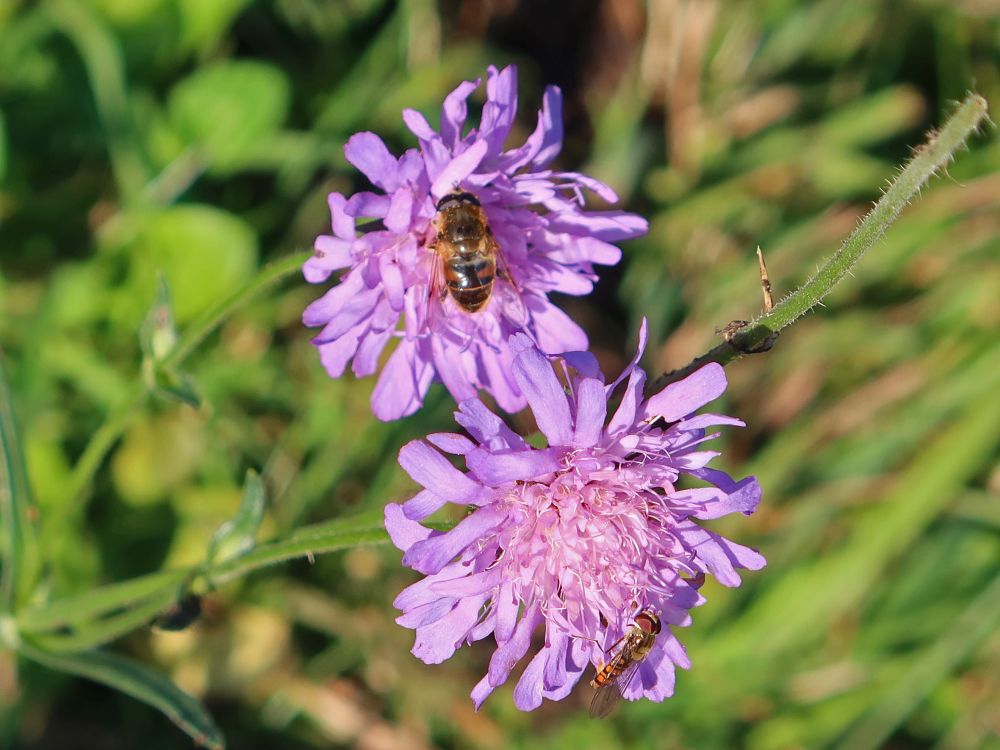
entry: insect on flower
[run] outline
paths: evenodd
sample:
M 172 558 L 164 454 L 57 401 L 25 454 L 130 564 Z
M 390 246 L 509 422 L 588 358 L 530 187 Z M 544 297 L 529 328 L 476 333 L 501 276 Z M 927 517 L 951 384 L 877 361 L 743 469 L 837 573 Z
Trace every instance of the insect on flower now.
M 648 610 L 637 615 L 631 628 L 609 651 L 616 651 L 611 659 L 598 670 L 590 684 L 596 690 L 590 706 L 589 713 L 592 718 L 603 718 L 608 716 L 626 690 L 637 673 L 640 665 L 653 649 L 657 636 L 661 630 L 660 617 Z
M 435 221 L 437 233 L 433 248 L 441 258 L 430 291 L 432 296 L 437 289 L 442 301 L 448 292 L 462 310 L 474 314 L 488 303 L 493 289 L 500 249 L 480 202 L 472 193 L 456 189 L 439 200 L 436 206 L 437 214 Z
M 514 704 L 524 712 L 569 696 L 584 674 L 594 679 L 593 715 L 607 715 L 616 699 L 661 701 L 674 693 L 676 668 L 691 667 L 678 632 L 692 623 L 691 611 L 706 601 L 700 590 L 708 574 L 725 586 L 740 586 L 738 569 L 759 570 L 766 564 L 763 555 L 704 528 L 700 522 L 736 513 L 751 514 L 760 502 L 761 490 L 755 477 L 736 479 L 709 465 L 718 454 L 704 445 L 717 436 L 716 425 L 742 426 L 741 420 L 701 409 L 726 391 L 724 368 L 713 362 L 645 398 L 646 374 L 638 365 L 647 337 L 644 323 L 635 356 L 620 377 L 606 382 L 594 355 L 586 351 L 548 357 L 520 333 L 508 345 L 515 354 L 510 373 L 527 400 L 547 446 L 535 448 L 477 399 L 462 401 L 454 417 L 466 433 L 436 433 L 407 444 L 399 453 L 400 464 L 423 489 L 402 505 L 386 505 L 386 527 L 405 564 L 426 576 L 397 595 L 398 624 L 415 630 L 413 654 L 430 665 L 444 662 L 465 644 L 490 639 L 497 643 L 485 675 L 470 693 L 477 708 L 510 677 L 524 655 L 533 652 L 513 691 Z M 447 532 L 420 523 L 448 504 L 473 510 Z M 455 309 L 453 317 L 473 320 L 484 314 L 466 315 Z M 463 457 L 463 472 L 445 454 Z M 624 391 L 616 408 L 608 406 L 618 390 Z
M 508 148 L 518 109 L 516 71 L 512 65 L 500 70 L 490 66 L 484 80 L 464 81 L 444 98 L 436 129 L 419 111 L 407 109 L 401 116 L 418 143 L 398 157 L 372 132 L 355 133 L 344 146 L 345 157 L 371 185 L 351 195 L 332 193 L 329 197 L 332 233 L 316 238 L 316 252 L 302 267 L 308 282 L 333 284 L 302 313 L 305 325 L 320 328 L 313 340 L 328 375 L 341 378 L 349 365 L 358 378 L 380 373 L 370 400 L 374 414 L 386 422 L 417 412 L 433 382 L 440 381 L 457 402 L 476 397 L 484 389 L 505 412 L 516 413 L 528 404 L 511 373 L 515 354 L 508 345 L 513 334 L 524 334 L 547 355 L 587 350 L 587 333 L 550 299 L 551 294 L 584 296 L 593 290 L 597 267 L 618 264 L 622 252 L 614 243 L 645 234 L 648 222 L 638 215 L 615 209 L 588 207 L 587 193 L 610 205 L 619 199 L 610 187 L 587 175 L 552 168 L 563 142 L 561 93 L 556 86 L 545 88 L 536 127 L 522 144 Z M 469 99 L 484 82 L 486 94 L 479 119 L 469 118 Z

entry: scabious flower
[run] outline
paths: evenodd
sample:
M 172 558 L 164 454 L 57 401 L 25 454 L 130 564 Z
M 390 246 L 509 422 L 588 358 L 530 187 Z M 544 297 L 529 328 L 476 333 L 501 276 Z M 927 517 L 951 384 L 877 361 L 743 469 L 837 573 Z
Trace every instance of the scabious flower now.
M 386 506 L 386 526 L 396 546 L 405 552 L 402 562 L 427 576 L 397 596 L 398 624 L 417 630 L 413 653 L 427 663 L 442 663 L 460 646 L 493 635 L 497 644 L 486 675 L 471 692 L 477 709 L 531 648 L 533 635 L 543 627 L 545 640 L 524 669 L 514 691 L 515 704 L 524 711 L 538 707 L 543 700 L 566 697 L 582 675 L 606 661 L 606 653 L 632 625 L 636 615 L 648 609 L 659 617 L 664 627 L 623 696 L 660 701 L 674 692 L 674 666 L 689 667 L 688 657 L 670 627 L 690 624 L 689 610 L 705 602 L 698 590 L 708 573 L 728 587 L 741 584 L 736 568 L 760 569 L 766 562 L 757 551 L 725 539 L 697 523 L 736 512 L 751 514 L 760 500 L 761 489 L 753 476 L 737 481 L 708 465 L 717 453 L 704 448 L 712 426 L 744 424 L 730 417 L 695 411 L 722 394 L 727 384 L 723 369 L 714 363 L 644 399 L 645 373 L 637 365 L 646 341 L 644 325 L 637 356 L 616 381 L 606 386 L 591 353 L 568 353 L 555 362 L 569 388 L 563 387 L 549 360 L 520 335 L 514 338 L 513 376 L 549 446 L 535 450 L 475 398 L 461 402 L 455 419 L 471 435 L 434 434 L 404 446 L 399 463 L 424 489 L 405 504 Z M 418 522 L 450 502 L 475 509 L 448 532 L 432 530 Z M 624 381 L 620 404 L 607 419 L 609 398 Z M 468 470 L 460 471 L 438 450 L 462 457 Z
M 420 144 L 396 159 L 373 132 L 354 134 L 345 146 L 345 156 L 378 189 L 345 196 L 335 192 L 328 197 L 334 234 L 317 237 L 314 256 L 305 263 L 304 276 L 311 283 L 323 283 L 337 270 L 346 269 L 334 287 L 304 311 L 305 325 L 323 327 L 314 340 L 329 376 L 340 377 L 351 358 L 355 376 L 372 375 L 379 367 L 380 355 L 392 339 L 399 339 L 381 372 L 372 396 L 372 411 L 385 421 L 416 412 L 433 379 L 440 379 L 458 402 L 476 396 L 480 388 L 490 392 L 504 411 L 517 412 L 525 406 L 525 397 L 511 375 L 512 355 L 508 342 L 514 332 L 524 332 L 546 354 L 586 349 L 587 335 L 547 298 L 550 291 L 577 296 L 590 292 L 595 281 L 594 264 L 617 264 L 621 252 L 612 242 L 644 234 L 648 225 L 641 217 L 620 211 L 586 211 L 582 209 L 584 188 L 613 203 L 618 198 L 606 184 L 577 173 L 549 169 L 562 144 L 561 95 L 557 87 L 547 87 L 535 130 L 520 147 L 504 150 L 517 110 L 516 71 L 512 65 L 500 71 L 489 68 L 480 125 L 465 132 L 468 98 L 481 82 L 465 81 L 444 99 L 439 133 L 415 110 L 404 110 L 403 119 Z M 435 238 L 436 202 L 458 187 L 473 194 L 480 201 L 501 251 L 499 271 L 490 301 L 477 313 L 464 312 L 447 296 L 442 300 L 433 282 L 442 260 L 429 246 Z M 359 234 L 357 224 L 361 218 L 380 219 L 379 229 Z

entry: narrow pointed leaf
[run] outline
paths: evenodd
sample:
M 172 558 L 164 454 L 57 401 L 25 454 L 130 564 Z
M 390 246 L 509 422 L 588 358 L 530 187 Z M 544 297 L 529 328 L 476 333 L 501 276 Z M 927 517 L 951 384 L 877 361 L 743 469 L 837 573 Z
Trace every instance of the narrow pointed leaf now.
M 49 668 L 93 680 L 120 691 L 159 710 L 193 739 L 196 745 L 213 750 L 224 750 L 224 740 L 208 712 L 199 701 L 176 686 L 169 679 L 137 662 L 114 654 L 97 651 L 69 654 L 53 654 L 26 643 L 22 646 L 22 653 L 27 657 Z
M 155 599 L 167 602 L 176 595 L 183 580 L 188 573 L 184 569 L 158 572 L 119 583 L 112 584 L 58 599 L 43 605 L 29 607 L 18 612 L 17 621 L 21 630 L 39 632 L 102 619 L 151 599 Z
M 263 518 L 266 502 L 265 488 L 259 475 L 251 469 L 247 472 L 240 506 L 236 515 L 230 520 L 221 525 L 212 537 L 206 560 L 208 566 L 217 565 L 242 556 L 251 551 L 255 547 L 257 533 Z
M 12 399 L 8 388 L 2 355 L 0 353 L 0 612 L 13 610 L 29 593 L 38 573 L 38 557 L 33 518 L 37 511 L 33 505 L 19 438 L 14 419 Z

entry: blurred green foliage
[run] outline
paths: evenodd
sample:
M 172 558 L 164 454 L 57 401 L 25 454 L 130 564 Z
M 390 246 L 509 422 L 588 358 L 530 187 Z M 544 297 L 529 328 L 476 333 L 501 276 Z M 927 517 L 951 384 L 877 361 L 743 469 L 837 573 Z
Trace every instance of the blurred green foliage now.
M 0 344 L 34 499 L 2 518 L 23 531 L 24 566 L 4 573 L 4 594 L 30 595 L 22 620 L 41 635 L 16 656 L 0 649 L 0 748 L 184 747 L 187 741 L 149 707 L 68 673 L 95 676 L 151 703 L 175 700 L 160 673 L 205 702 L 231 747 L 674 748 L 1000 748 L 1000 401 L 1000 265 L 1000 145 L 990 129 L 934 183 L 821 309 L 787 331 L 769 354 L 733 363 L 723 410 L 748 422 L 721 439 L 728 468 L 760 476 L 766 499 L 756 516 L 718 524 L 731 537 L 760 548 L 771 563 L 736 592 L 712 585 L 684 640 L 694 663 L 669 702 L 625 705 L 606 723 L 585 718 L 588 688 L 528 715 L 515 711 L 507 685 L 477 715 L 467 696 L 489 660 L 485 643 L 431 668 L 407 654 L 411 635 L 393 623 L 392 596 L 413 578 L 389 547 L 354 546 L 378 541 L 379 508 L 414 489 L 394 460 L 404 440 L 452 427 L 449 398 L 436 386 L 421 413 L 399 424 L 378 424 L 368 410 L 372 380 L 327 379 L 300 323 L 301 309 L 319 293 L 289 272 L 327 224 L 326 193 L 364 188 L 340 152 L 351 132 L 374 129 L 396 149 L 412 145 L 399 114 L 408 105 L 435 115 L 443 94 L 491 64 L 521 64 L 521 137 L 529 132 L 544 83 L 559 83 L 566 97 L 567 141 L 559 162 L 610 182 L 652 225 L 590 298 L 561 300 L 588 332 L 607 373 L 622 366 L 641 316 L 651 319 L 650 369 L 677 368 L 716 343 L 715 328 L 760 309 L 754 247 L 763 246 L 778 296 L 806 278 L 850 230 L 913 145 L 971 88 L 1000 105 L 1000 10 L 980 0 L 729 0 L 585 0 L 571 13 L 556 3 L 388 0 L 9 0 L 0 3 Z M 203 616 L 191 628 L 171 633 L 142 626 L 175 601 L 210 554 L 218 556 L 218 579 L 200 578 Z M 5 482 L 23 486 L 4 407 Z M 125 634 L 100 660 L 82 661 L 74 649 L 106 640 Z M 263 518 L 253 480 L 240 500 L 246 469 L 259 470 L 268 498 Z M 179 700 L 180 721 L 200 726 L 199 707 Z M 335 554 L 269 568 L 311 550 L 344 550 Z M 249 549 L 257 524 L 262 538 L 281 540 Z M 10 637 L 10 622 L 0 617 L 0 644 Z M 32 592 L 11 580 L 41 581 Z

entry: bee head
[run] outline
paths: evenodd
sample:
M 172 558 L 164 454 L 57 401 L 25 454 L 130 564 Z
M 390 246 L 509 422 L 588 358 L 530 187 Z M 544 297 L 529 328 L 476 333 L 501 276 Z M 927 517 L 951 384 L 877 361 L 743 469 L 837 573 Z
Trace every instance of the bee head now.
M 441 198 L 436 205 L 436 210 L 440 212 L 465 205 L 480 206 L 480 202 L 474 194 L 456 189 Z
M 650 611 L 645 611 L 636 616 L 635 620 L 635 624 L 644 631 L 653 635 L 659 634 L 661 630 L 661 623 L 659 618 Z

